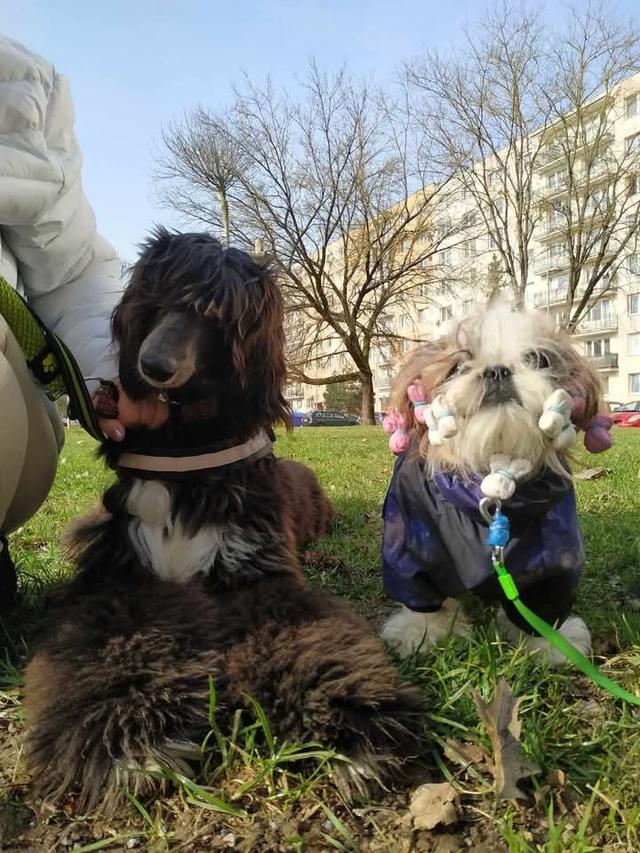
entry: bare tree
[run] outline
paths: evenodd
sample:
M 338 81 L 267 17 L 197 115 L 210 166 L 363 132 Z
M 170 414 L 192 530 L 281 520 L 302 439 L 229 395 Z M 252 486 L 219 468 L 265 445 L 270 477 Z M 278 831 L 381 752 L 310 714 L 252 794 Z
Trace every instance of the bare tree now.
M 214 226 L 220 229 L 225 246 L 230 242 L 230 226 L 229 194 L 245 165 L 241 152 L 229 135 L 225 117 L 212 115 L 201 106 L 197 106 L 179 122 L 170 123 L 162 132 L 163 152 L 157 161 L 155 175 L 161 203 L 181 213 L 186 219 Z
M 613 124 L 627 113 L 622 82 L 640 66 L 640 36 L 633 26 L 614 17 L 601 5 L 590 5 L 580 14 L 574 16 L 569 30 L 555 39 L 550 52 L 550 62 L 556 70 L 557 83 L 553 100 L 549 99 L 551 121 L 543 135 L 544 155 L 543 185 L 540 189 L 541 209 L 545 216 L 543 268 L 566 269 L 561 283 L 566 290 L 563 324 L 572 332 L 597 298 L 614 289 L 617 270 L 636 249 L 640 212 L 636 185 L 640 171 L 640 135 L 629 139 L 616 139 Z
M 555 270 L 566 271 L 566 304 L 562 321 L 571 331 L 613 279 L 613 275 L 635 243 L 638 223 L 638 204 L 629 191 L 629 183 L 640 171 L 640 143 L 622 144 L 612 136 L 612 124 L 624 108 L 620 82 L 639 68 L 638 31 L 600 4 L 572 10 L 571 27 L 557 34 L 545 24 L 538 11 L 505 1 L 486 14 L 478 30 L 467 34 L 464 52 L 452 58 L 432 54 L 406 67 L 410 90 L 424 95 L 423 112 L 439 149 L 438 158 L 444 169 L 457 172 L 463 193 L 471 200 L 480 215 L 516 302 L 522 304 L 532 268 L 550 275 Z
M 438 159 L 445 174 L 455 173 L 465 196 L 474 204 L 488 233 L 516 302 L 523 303 L 531 263 L 533 234 L 539 218 L 535 197 L 535 174 L 542 147 L 541 129 L 546 126 L 550 109 L 547 99 L 540 97 L 541 90 L 549 91 L 551 87 L 548 71 L 542 59 L 544 51 L 544 32 L 537 12 L 503 3 L 485 15 L 475 32 L 466 31 L 465 47 L 459 55 L 448 57 L 434 52 L 406 67 L 410 92 L 423 95 L 422 112 L 426 122 L 426 132 L 432 134 L 438 150 Z
M 365 82 L 351 80 L 344 70 L 328 76 L 312 66 L 295 94 L 245 82 L 224 122 L 224 135 L 242 168 L 236 171 L 227 198 L 233 209 L 231 235 L 249 246 L 259 237 L 278 270 L 288 309 L 287 328 L 290 378 L 316 385 L 359 379 L 363 390 L 362 422 L 372 424 L 374 403 L 371 360 L 372 348 L 377 342 L 395 339 L 393 314 L 428 302 L 430 285 L 438 275 L 437 252 L 445 240 L 454 240 L 459 225 L 435 228 L 448 204 L 448 181 L 434 183 L 428 148 L 417 135 L 408 99 L 392 100 Z M 203 189 L 204 195 L 191 214 L 202 221 L 215 223 L 220 220 L 218 188 L 210 176 L 200 169 L 201 155 L 194 162 L 190 144 L 171 147 L 164 169 Z M 200 125 L 221 127 L 221 120 L 200 112 L 181 134 L 185 141 L 203 139 Z M 335 360 L 344 365 L 336 372 Z

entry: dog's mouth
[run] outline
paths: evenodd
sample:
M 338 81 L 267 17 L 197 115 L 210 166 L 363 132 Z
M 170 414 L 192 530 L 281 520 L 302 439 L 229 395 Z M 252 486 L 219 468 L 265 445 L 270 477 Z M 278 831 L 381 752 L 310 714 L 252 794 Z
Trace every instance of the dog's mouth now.
M 522 401 L 510 376 L 498 383 L 492 382 L 485 382 L 483 395 L 481 403 L 481 408 L 512 403 L 522 406 Z

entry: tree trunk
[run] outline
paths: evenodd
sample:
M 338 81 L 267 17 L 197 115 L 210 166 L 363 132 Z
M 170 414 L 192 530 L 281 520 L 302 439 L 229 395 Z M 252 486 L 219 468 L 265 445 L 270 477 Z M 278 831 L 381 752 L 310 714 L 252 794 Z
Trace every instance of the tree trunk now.
M 229 247 L 230 237 L 229 207 L 226 192 L 220 190 L 220 203 L 223 238 L 223 244 L 225 248 Z
M 362 391 L 361 423 L 364 425 L 371 425 L 375 423 L 374 410 L 374 400 L 373 377 L 371 373 L 366 373 L 360 372 L 360 379 Z

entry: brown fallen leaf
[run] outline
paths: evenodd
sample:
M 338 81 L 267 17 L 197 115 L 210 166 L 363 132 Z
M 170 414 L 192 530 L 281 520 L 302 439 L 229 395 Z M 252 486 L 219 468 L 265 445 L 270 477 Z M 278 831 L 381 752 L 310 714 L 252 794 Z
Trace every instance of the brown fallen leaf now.
M 446 825 L 456 822 L 459 816 L 459 799 L 456 791 L 449 782 L 443 783 L 433 783 L 421 785 L 412 793 L 409 808 L 414 828 L 430 830 L 440 825 Z
M 446 741 L 444 749 L 445 755 L 452 761 L 465 769 L 471 766 L 476 765 L 491 764 L 491 760 L 482 747 L 476 744 L 465 742 L 452 738 Z
M 609 470 L 602 467 L 597 467 L 584 470 L 574 475 L 575 479 L 586 480 L 596 479 L 601 477 L 606 476 L 610 473 Z
M 540 768 L 536 764 L 525 757 L 520 741 L 521 731 L 521 723 L 518 719 L 518 709 L 522 699 L 514 697 L 505 681 L 500 679 L 492 702 L 486 704 L 475 690 L 473 698 L 480 717 L 490 738 L 494 753 L 494 766 L 493 771 L 498 797 L 502 799 L 527 800 L 529 796 L 518 786 L 521 781 L 540 772 Z

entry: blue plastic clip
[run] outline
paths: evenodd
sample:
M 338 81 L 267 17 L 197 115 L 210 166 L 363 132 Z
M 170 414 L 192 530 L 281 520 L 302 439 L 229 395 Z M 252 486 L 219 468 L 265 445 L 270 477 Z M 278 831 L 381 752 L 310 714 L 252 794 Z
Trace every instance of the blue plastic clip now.
M 508 518 L 498 509 L 495 514 L 490 524 L 487 539 L 487 545 L 493 548 L 505 548 L 510 538 L 510 526 Z

